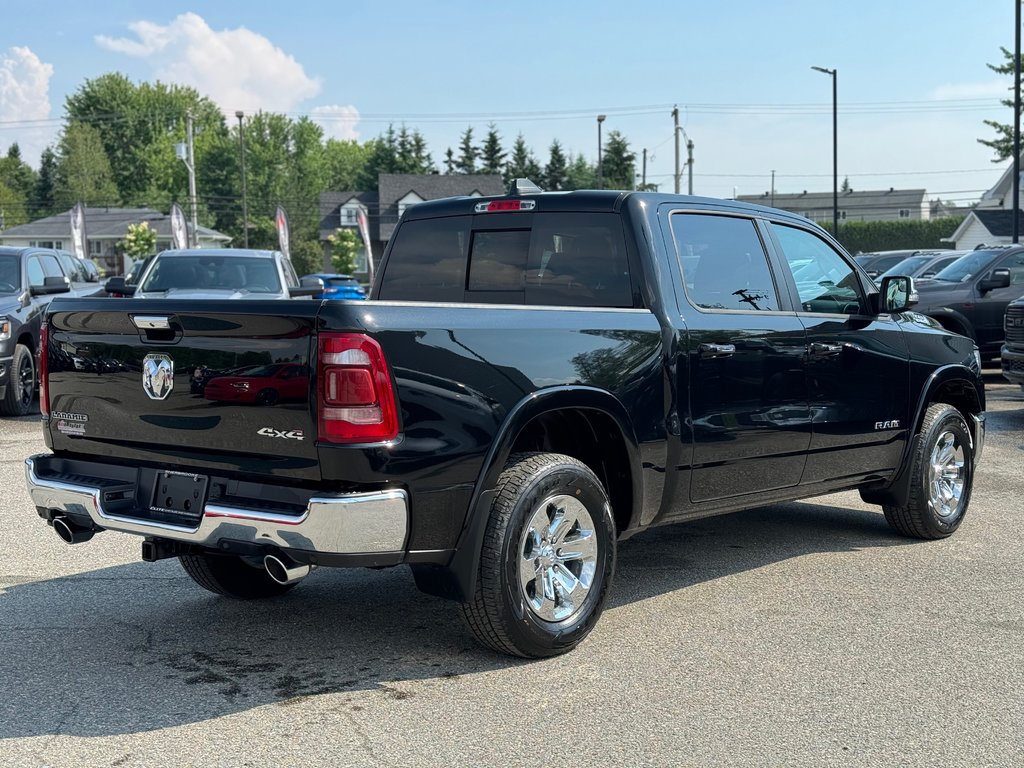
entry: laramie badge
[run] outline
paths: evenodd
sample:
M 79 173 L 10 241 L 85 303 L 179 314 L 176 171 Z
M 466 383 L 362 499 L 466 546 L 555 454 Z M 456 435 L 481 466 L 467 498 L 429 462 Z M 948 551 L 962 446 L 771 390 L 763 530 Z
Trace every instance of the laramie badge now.
M 174 382 L 174 364 L 172 359 L 164 354 L 150 354 L 145 356 L 143 363 L 142 381 L 144 390 L 150 399 L 159 400 L 165 400 L 172 391 Z

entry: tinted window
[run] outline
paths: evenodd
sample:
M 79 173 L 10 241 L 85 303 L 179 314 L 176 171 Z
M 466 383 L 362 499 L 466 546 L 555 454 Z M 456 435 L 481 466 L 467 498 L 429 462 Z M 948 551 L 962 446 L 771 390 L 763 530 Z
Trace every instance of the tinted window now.
M 1003 260 L 996 266 L 1000 268 L 1006 268 L 1010 270 L 1011 280 L 1011 285 L 1018 285 L 1024 282 L 1024 254 L 1014 254 L 1016 255 Z
M 793 273 L 802 311 L 835 314 L 856 314 L 861 312 L 863 307 L 857 274 L 849 264 L 827 243 L 813 234 L 801 229 L 773 224 L 772 228 L 781 245 L 785 258 Z
M 64 277 L 65 275 L 55 255 L 48 253 L 40 253 L 35 255 L 38 258 L 46 277 Z
M 999 254 L 991 251 L 978 251 L 964 256 L 938 273 L 934 279 L 942 281 L 955 282 L 963 282 L 978 274 L 989 267 Z
M 900 261 L 882 273 L 879 277 L 901 275 L 912 276 L 920 268 L 932 261 L 933 257 L 929 256 L 918 256 L 906 258 Z
M 460 302 L 464 300 L 466 250 L 471 218 L 459 217 L 404 222 L 398 229 L 381 282 L 379 294 L 380 299 L 437 302 Z
M 44 283 L 44 271 L 38 255 L 33 255 L 28 258 L 27 265 L 27 271 L 30 286 L 42 286 Z
M 74 282 L 82 282 L 86 280 L 85 270 L 78 261 L 78 259 L 66 253 L 58 252 L 58 257 L 66 275 Z
M 633 307 L 632 291 L 621 220 L 617 214 L 539 213 L 515 219 L 533 228 L 509 229 L 485 229 L 507 222 L 493 216 L 459 217 L 406 222 L 399 228 L 381 283 L 379 298 L 391 300 L 503 303 L 564 306 Z M 475 222 L 479 229 L 470 231 L 470 222 Z M 466 275 L 467 251 L 469 267 Z
M 283 268 L 287 285 L 291 287 L 297 287 L 299 284 L 299 280 L 290 259 L 286 258 L 282 259 Z
M 273 260 L 269 258 L 234 256 L 229 257 L 204 255 L 191 256 L 172 256 L 158 257 L 141 288 L 143 292 L 157 292 L 178 289 L 209 289 L 239 291 L 248 291 L 254 293 L 279 293 L 281 289 L 280 280 Z
M 779 307 L 776 290 L 761 241 L 752 220 L 725 216 L 694 214 L 674 214 L 672 218 L 672 228 L 683 272 L 686 294 L 693 304 L 703 309 L 758 311 L 775 310 Z

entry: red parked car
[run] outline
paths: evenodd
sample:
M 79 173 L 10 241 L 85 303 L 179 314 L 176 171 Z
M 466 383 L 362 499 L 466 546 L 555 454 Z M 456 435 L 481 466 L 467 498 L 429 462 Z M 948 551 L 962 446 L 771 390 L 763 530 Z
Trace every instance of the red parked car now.
M 251 367 L 213 378 L 206 383 L 204 390 L 204 399 L 220 401 L 232 401 L 270 406 L 282 401 L 304 401 L 308 394 L 309 375 L 308 366 L 292 363 L 284 363 Z

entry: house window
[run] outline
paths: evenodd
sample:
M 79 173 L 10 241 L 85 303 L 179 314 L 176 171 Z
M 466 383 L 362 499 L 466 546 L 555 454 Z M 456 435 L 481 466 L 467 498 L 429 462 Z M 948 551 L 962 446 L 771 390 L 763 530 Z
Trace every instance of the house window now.
M 844 209 L 839 212 L 839 218 L 844 221 L 847 217 L 847 213 Z
M 903 208 L 898 211 L 899 218 L 903 219 L 910 218 L 910 210 Z
M 342 226 L 355 226 L 358 221 L 358 208 L 354 207 L 343 207 L 340 211 L 341 216 L 340 221 Z
M 415 205 L 421 201 L 403 201 L 398 203 L 398 212 L 400 217 L 406 209 Z
M 88 248 L 89 254 L 95 256 L 102 255 L 102 245 L 100 241 L 94 240 L 90 240 L 88 243 Z
M 60 250 L 63 249 L 63 241 L 58 240 L 54 242 L 53 248 Z

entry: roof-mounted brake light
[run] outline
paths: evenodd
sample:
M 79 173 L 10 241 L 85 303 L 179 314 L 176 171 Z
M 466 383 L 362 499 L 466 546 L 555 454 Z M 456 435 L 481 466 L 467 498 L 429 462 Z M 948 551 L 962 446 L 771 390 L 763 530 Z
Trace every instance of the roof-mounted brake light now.
M 474 209 L 476 213 L 495 212 L 528 211 L 535 209 L 537 203 L 531 200 L 507 199 L 496 200 L 476 204 Z

